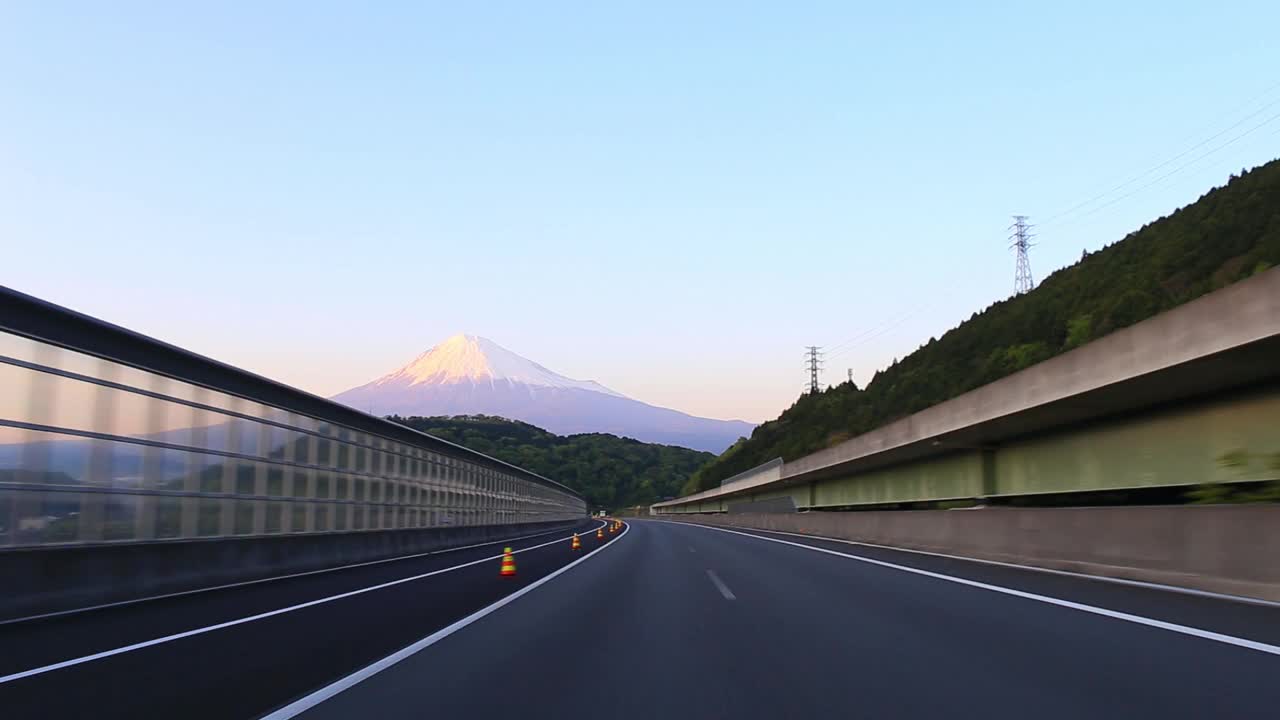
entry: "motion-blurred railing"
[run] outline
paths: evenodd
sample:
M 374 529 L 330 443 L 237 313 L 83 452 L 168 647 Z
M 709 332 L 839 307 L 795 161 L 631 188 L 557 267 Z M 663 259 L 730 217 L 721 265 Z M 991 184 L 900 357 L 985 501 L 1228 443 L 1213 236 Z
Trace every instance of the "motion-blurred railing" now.
M 185 539 L 509 524 L 578 519 L 586 515 L 581 496 L 551 480 L 391 422 L 376 418 L 0 287 L 0 549 L 50 545 L 147 542 Z M 114 356 L 125 348 L 130 361 Z M 259 387 L 270 400 L 252 394 Z

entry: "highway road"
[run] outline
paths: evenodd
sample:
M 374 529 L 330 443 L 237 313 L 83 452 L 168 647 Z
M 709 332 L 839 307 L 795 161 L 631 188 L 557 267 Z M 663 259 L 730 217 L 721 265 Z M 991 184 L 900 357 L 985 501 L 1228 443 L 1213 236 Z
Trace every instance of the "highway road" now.
M 0 625 L 0 715 L 6 717 L 423 718 L 569 718 L 590 714 L 613 718 L 936 718 L 1271 718 L 1280 704 L 1280 608 L 847 543 L 655 521 L 635 521 L 601 543 L 588 533 L 581 551 L 570 550 L 565 530 L 518 541 L 518 578 L 498 578 L 498 552 L 493 545 L 49 619 Z

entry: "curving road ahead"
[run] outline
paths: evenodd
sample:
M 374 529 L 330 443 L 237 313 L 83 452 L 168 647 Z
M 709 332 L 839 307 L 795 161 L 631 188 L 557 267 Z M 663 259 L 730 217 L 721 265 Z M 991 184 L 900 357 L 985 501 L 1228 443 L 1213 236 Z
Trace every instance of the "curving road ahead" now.
M 570 550 L 562 532 L 519 541 L 519 578 L 499 580 L 494 546 L 489 546 L 40 621 L 0 626 L 0 703 L 6 718 L 41 717 L 563 718 L 598 712 L 612 718 L 963 717 L 996 718 L 1267 718 L 1280 709 L 1280 608 L 920 554 L 762 532 L 745 532 L 654 521 L 637 521 L 602 543 L 589 533 L 580 552 Z M 158 638 L 164 641 L 132 650 L 129 644 Z

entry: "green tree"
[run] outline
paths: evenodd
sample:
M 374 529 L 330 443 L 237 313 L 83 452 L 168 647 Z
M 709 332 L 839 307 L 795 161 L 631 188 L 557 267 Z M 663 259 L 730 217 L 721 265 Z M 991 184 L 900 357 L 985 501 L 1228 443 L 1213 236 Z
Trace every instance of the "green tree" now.
M 1068 322 L 1066 342 L 1063 349 L 1072 349 L 1080 346 L 1088 342 L 1091 338 L 1090 334 L 1092 330 L 1092 315 L 1088 313 L 1075 316 Z

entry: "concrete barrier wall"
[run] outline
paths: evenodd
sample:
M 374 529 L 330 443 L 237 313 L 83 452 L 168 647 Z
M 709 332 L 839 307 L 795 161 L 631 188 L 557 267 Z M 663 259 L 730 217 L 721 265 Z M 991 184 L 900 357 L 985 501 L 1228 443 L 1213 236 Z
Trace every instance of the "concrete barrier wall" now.
M 1029 410 L 1074 398 L 1077 402 L 1092 392 L 1102 390 L 1111 405 L 1108 412 L 1129 410 L 1182 397 L 1196 381 L 1213 382 L 1263 376 L 1274 378 L 1275 364 L 1260 374 L 1252 372 L 1254 357 L 1244 353 L 1238 364 L 1219 367 L 1215 377 L 1193 376 L 1176 385 L 1161 383 L 1156 397 L 1126 396 L 1125 383 L 1169 368 L 1228 353 L 1253 343 L 1280 336 L 1280 267 L 1234 284 L 951 399 L 831 447 L 786 463 L 782 474 L 785 479 L 981 425 L 1002 418 L 1016 417 Z M 1048 415 L 1047 427 L 1058 424 L 1070 409 L 1060 407 Z M 1017 422 L 1014 433 L 1026 432 L 1027 418 Z M 1098 413 L 1086 413 L 1075 421 L 1094 418 Z M 1214 393 L 1210 385 L 1195 394 Z
M 786 485 L 767 484 L 726 495 L 727 486 L 703 493 L 704 499 L 691 503 L 696 496 L 654 505 L 661 512 L 705 512 L 790 495 L 798 508 L 827 508 L 987 497 L 1007 497 L 1161 487 L 1189 487 L 1204 483 L 1257 482 L 1280 478 L 1280 387 L 1278 383 L 1198 401 L 1182 403 L 1007 442 L 983 450 L 957 449 L 947 455 L 917 459 L 880 468 L 823 477 L 808 482 Z
M 1077 508 L 992 508 L 948 511 L 820 512 L 782 514 L 672 515 L 663 518 L 701 524 L 794 532 L 1105 576 L 1143 581 L 1271 600 L 1280 601 L 1280 505 L 1220 505 L 1200 506 Z
M 443 528 L 414 529 L 104 545 L 31 548 L 0 552 L 0 620 L 251 580 L 521 536 L 574 525 L 575 521 Z

